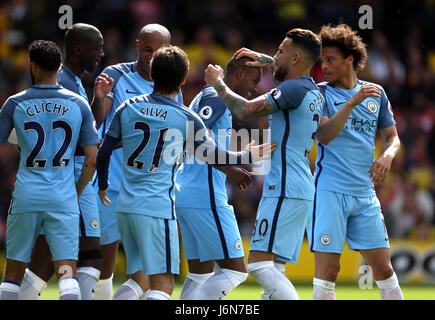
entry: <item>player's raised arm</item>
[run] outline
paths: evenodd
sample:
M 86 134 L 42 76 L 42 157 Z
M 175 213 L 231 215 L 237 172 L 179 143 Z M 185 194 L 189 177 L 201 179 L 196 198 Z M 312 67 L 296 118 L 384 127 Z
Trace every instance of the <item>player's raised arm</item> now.
M 255 118 L 267 115 L 276 112 L 276 111 L 265 95 L 264 95 L 252 100 L 248 100 L 236 94 L 227 86 L 223 80 L 223 69 L 219 66 L 209 65 L 205 72 L 205 79 L 206 83 L 214 87 L 222 100 L 230 110 L 232 114 L 242 120 Z
M 236 58 L 236 59 L 240 59 L 242 57 L 247 57 L 255 61 L 247 61 L 246 64 L 247 66 L 260 67 L 273 67 L 275 62 L 274 58 L 265 54 L 259 53 L 246 48 L 242 48 L 233 53 Z
M 112 91 L 114 83 L 114 79 L 102 72 L 97 78 L 94 84 L 94 89 L 93 87 L 94 94 L 94 98 L 91 104 L 91 108 L 95 119 L 97 124 L 97 129 L 101 125 L 110 109 L 113 101 L 105 97 Z

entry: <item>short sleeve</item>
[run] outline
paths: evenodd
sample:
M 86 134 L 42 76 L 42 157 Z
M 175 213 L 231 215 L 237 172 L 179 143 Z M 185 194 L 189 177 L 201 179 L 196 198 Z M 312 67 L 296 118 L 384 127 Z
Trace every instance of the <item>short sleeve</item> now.
M 0 110 L 0 144 L 4 144 L 6 143 L 11 132 L 13 128 L 13 116 L 15 108 L 15 104 L 12 99 L 8 99 Z
M 307 89 L 301 85 L 300 81 L 296 79 L 292 79 L 282 82 L 278 87 L 273 89 L 268 93 L 266 93 L 266 97 L 276 111 L 279 110 L 283 111 L 291 109 L 295 109 L 299 107 L 303 100 L 307 92 Z
M 379 114 L 378 121 L 378 128 L 382 130 L 388 127 L 395 125 L 396 123 L 394 119 L 394 116 L 390 101 L 389 100 L 386 95 L 385 91 L 382 88 L 381 93 L 381 97 Z
M 216 121 L 224 114 L 227 109 L 226 105 L 222 101 L 219 96 L 204 96 L 199 103 L 197 113 L 208 129 L 211 129 Z
M 122 133 L 121 128 L 121 115 L 123 111 L 126 107 L 125 103 L 122 104 L 117 108 L 110 123 L 108 128 L 105 134 L 120 140 L 121 138 Z

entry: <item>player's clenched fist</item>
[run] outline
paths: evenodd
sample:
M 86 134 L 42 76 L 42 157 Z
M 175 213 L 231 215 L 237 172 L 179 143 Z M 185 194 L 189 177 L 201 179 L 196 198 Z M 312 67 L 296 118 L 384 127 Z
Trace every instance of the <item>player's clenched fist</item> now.
M 211 86 L 215 86 L 218 83 L 219 79 L 222 79 L 224 74 L 223 71 L 223 69 L 218 65 L 214 65 L 209 64 L 205 71 L 205 82 Z

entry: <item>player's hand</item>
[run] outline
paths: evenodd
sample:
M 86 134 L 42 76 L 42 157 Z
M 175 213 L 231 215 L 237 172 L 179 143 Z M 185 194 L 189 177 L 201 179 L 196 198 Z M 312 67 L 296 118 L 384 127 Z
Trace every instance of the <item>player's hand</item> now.
M 387 175 L 390 170 L 392 162 L 394 155 L 388 154 L 389 153 L 384 153 L 374 162 L 369 170 L 370 178 L 373 181 L 374 185 L 379 185 L 383 183 Z
M 108 76 L 107 74 L 101 73 L 97 78 L 94 84 L 94 93 L 97 99 L 102 99 L 113 90 L 114 79 Z
M 379 86 L 372 84 L 366 84 L 368 85 L 363 85 L 355 95 L 350 99 L 349 98 L 349 103 L 354 107 L 362 103 L 367 97 L 381 98 L 381 90 Z
M 245 48 L 241 48 L 235 52 L 233 56 L 235 56 L 236 60 L 241 58 L 243 57 L 247 57 L 255 61 L 250 61 L 246 62 L 247 67 L 248 66 L 257 67 L 263 67 L 268 66 L 272 64 L 274 64 L 274 58 L 264 54 Z
M 219 80 L 223 79 L 224 73 L 222 68 L 218 65 L 214 65 L 209 64 L 205 71 L 205 77 L 204 79 L 207 84 L 213 87 L 219 82 Z
M 107 196 L 107 189 L 103 190 L 98 189 L 98 195 L 103 205 L 106 207 L 109 205 L 110 205 L 111 201 Z
M 225 167 L 225 173 L 228 178 L 230 182 L 239 187 L 243 191 L 247 189 L 252 183 L 253 182 L 252 177 L 252 173 L 241 167 L 233 166 L 227 166 L 229 167 Z
M 255 146 L 254 145 L 255 141 L 253 140 L 246 146 L 245 150 L 249 150 L 251 153 L 253 163 L 254 162 L 271 159 L 271 153 L 275 151 L 277 148 L 278 144 L 272 142 L 268 142 L 261 145 Z

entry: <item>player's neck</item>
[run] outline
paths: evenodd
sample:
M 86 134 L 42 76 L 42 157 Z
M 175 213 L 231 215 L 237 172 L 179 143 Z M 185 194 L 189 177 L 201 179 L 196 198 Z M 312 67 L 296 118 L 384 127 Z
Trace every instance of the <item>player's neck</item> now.
M 292 70 L 287 74 L 286 80 L 293 79 L 297 79 L 301 77 L 308 76 L 310 76 L 310 70 L 304 69 L 306 70 L 294 70 L 296 69 Z
M 152 81 L 152 77 L 151 79 L 150 73 L 147 69 L 140 64 L 139 60 L 138 59 L 136 67 L 139 74 L 139 75 L 147 81 L 153 82 Z
M 64 62 L 63 65 L 65 65 L 72 73 L 78 77 L 82 77 L 81 76 L 84 71 L 82 67 L 77 63 L 76 63 L 73 61 L 68 57 L 66 57 Z
M 54 75 L 42 77 L 38 79 L 35 80 L 35 85 L 56 85 L 58 84 L 57 79 L 57 73 L 52 74 Z
M 153 93 L 157 93 L 167 97 L 170 97 L 171 99 L 175 99 L 175 98 L 178 94 L 178 92 L 168 93 L 170 94 L 158 92 L 157 91 L 153 91 Z
M 337 86 L 343 89 L 353 89 L 356 85 L 358 80 L 355 72 L 353 70 L 352 72 L 346 73 L 346 74 L 335 81 L 333 83 Z

